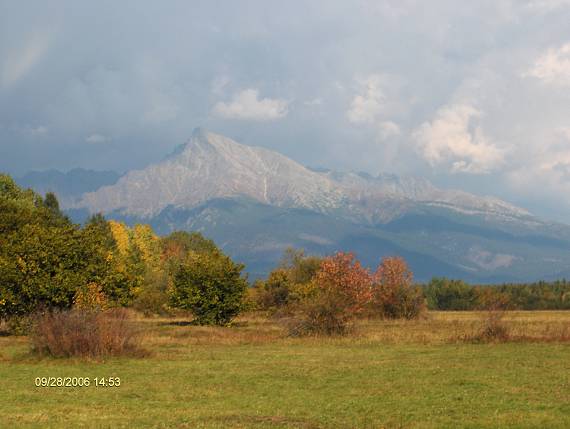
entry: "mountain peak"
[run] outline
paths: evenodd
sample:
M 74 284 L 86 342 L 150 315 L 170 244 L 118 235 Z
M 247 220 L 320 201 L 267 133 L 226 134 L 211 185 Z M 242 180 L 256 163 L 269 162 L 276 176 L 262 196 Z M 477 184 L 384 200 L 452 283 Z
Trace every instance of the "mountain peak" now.
M 276 152 L 264 148 L 242 145 L 224 136 L 201 129 L 196 129 L 186 144 L 180 146 L 163 161 L 149 166 L 144 169 L 129 172 L 114 186 L 102 188 L 95 192 L 86 194 L 77 208 L 87 208 L 92 212 L 116 212 L 143 217 L 152 217 L 168 206 L 191 208 L 214 198 L 248 197 L 266 204 L 284 207 L 296 207 L 322 211 L 331 209 L 340 205 L 343 195 L 329 179 Z
M 215 134 L 211 133 L 203 127 L 198 127 L 193 129 L 189 139 L 184 143 L 179 145 L 168 155 L 166 159 L 170 159 L 175 158 L 187 151 L 197 147 L 204 147 L 204 145 L 210 144 L 213 137 L 220 137 Z
M 193 153 L 195 156 L 197 152 L 211 151 L 224 152 L 229 151 L 244 150 L 251 147 L 239 143 L 225 136 L 211 132 L 204 128 L 200 127 L 194 129 L 188 141 L 184 144 L 182 150 L 178 153 L 185 152 Z
M 460 192 L 439 190 L 427 180 L 381 174 L 376 177 L 361 173 L 320 172 L 309 169 L 279 153 L 263 148 L 244 145 L 224 136 L 210 132 L 202 128 L 196 128 L 187 142 L 161 162 L 150 165 L 144 169 L 129 172 L 115 184 L 84 195 L 77 208 L 87 208 L 91 212 L 114 212 L 146 218 L 156 215 L 169 206 L 189 209 L 215 198 L 247 197 L 261 203 L 280 207 L 303 208 L 322 213 L 335 213 L 347 217 L 374 223 L 382 223 L 399 216 L 415 204 L 427 204 L 446 207 L 457 211 L 473 213 L 494 213 L 501 216 L 516 217 L 524 216 L 528 213 L 501 201 Z

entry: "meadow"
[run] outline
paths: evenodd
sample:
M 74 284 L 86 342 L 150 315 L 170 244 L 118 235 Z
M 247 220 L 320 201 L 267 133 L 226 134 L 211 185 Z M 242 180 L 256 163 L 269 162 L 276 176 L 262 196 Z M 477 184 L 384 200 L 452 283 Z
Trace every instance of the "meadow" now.
M 532 312 L 508 312 L 503 321 L 511 334 L 510 342 L 477 344 L 464 340 L 480 331 L 485 314 L 474 312 L 429 312 L 425 319 L 406 321 L 361 320 L 351 336 L 290 338 L 279 323 L 255 314 L 242 315 L 231 328 L 192 326 L 183 318 L 145 318 L 136 314 L 134 321 L 144 334 L 143 346 L 149 353 L 141 357 L 92 360 L 39 358 L 31 354 L 27 337 L 0 336 L 0 427 L 45 428 L 91 427 L 270 428 L 418 428 L 463 427 L 570 428 L 570 312 L 536 311 Z M 35 377 L 91 377 L 90 387 L 35 387 Z M 95 387 L 94 377 L 120 377 L 120 387 Z

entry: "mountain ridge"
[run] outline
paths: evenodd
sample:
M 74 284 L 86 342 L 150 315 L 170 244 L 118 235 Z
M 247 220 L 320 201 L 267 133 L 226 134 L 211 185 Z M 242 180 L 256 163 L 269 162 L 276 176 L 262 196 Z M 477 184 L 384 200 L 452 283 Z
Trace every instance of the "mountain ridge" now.
M 176 230 L 198 231 L 215 240 L 224 251 L 237 260 L 244 263 L 253 278 L 265 276 L 278 262 L 284 249 L 291 246 L 305 248 L 307 252 L 324 255 L 340 251 L 353 251 L 367 265 L 372 267 L 383 257 L 397 254 L 406 258 L 421 282 L 433 276 L 450 276 L 483 283 L 502 281 L 530 281 L 553 278 L 567 272 L 570 265 L 570 226 L 541 220 L 524 209 L 493 197 L 482 197 L 458 190 L 439 189 L 425 179 L 384 174 L 374 176 L 364 173 L 310 169 L 274 151 L 240 144 L 226 137 L 197 129 L 190 139 L 163 159 L 142 169 L 128 172 L 115 183 L 84 194 L 65 209 L 76 220 L 83 220 L 91 213 L 102 212 L 109 218 L 133 223 L 148 223 L 161 235 Z
M 188 208 L 196 206 L 212 198 L 222 198 L 240 195 L 250 197 L 258 201 L 281 207 L 302 207 L 329 214 L 338 213 L 351 214 L 374 223 L 383 223 L 394 218 L 384 203 L 419 202 L 446 205 L 452 209 L 477 211 L 516 217 L 532 217 L 528 211 L 493 197 L 480 197 L 461 191 L 439 189 L 424 179 L 383 174 L 375 176 L 351 172 L 316 172 L 276 152 L 264 148 L 242 145 L 226 137 L 197 128 L 189 141 L 177 148 L 162 161 L 150 165 L 143 169 L 129 172 L 119 179 L 117 183 L 86 194 L 74 208 L 86 208 L 92 212 L 106 212 L 119 210 L 125 214 L 151 218 L 169 205 Z

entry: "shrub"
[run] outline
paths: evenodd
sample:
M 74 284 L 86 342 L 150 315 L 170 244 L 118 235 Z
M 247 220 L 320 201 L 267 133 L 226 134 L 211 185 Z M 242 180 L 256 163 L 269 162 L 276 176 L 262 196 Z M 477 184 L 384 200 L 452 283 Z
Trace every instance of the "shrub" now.
M 248 287 L 246 279 L 241 277 L 241 272 L 245 266 L 233 262 L 230 258 L 220 253 L 197 253 L 191 252 L 184 263 L 179 264 L 174 273 L 170 290 L 169 290 L 171 306 L 193 311 L 196 323 L 202 325 L 227 325 L 244 309 L 246 293 Z
M 478 343 L 507 342 L 510 338 L 509 330 L 503 319 L 506 311 L 496 308 L 494 308 L 485 313 L 482 319 L 481 324 L 482 326 L 478 333 L 464 337 L 465 342 Z
M 139 338 L 130 321 L 126 309 L 115 309 L 104 311 L 100 311 L 80 309 L 57 310 L 41 314 L 36 317 L 35 324 L 31 337 L 33 351 L 40 356 L 65 357 L 84 357 L 95 358 L 108 356 L 131 355 L 141 353 Z
M 507 327 L 503 321 L 504 313 L 499 311 L 489 312 L 484 322 L 484 326 L 478 336 L 479 339 L 484 342 L 501 342 L 505 341 L 509 339 L 509 331 Z
M 406 263 L 403 258 L 397 257 L 389 257 L 383 259 L 376 272 L 375 278 L 374 297 L 372 303 L 373 312 L 384 318 L 393 319 L 403 318 L 408 319 L 417 319 L 425 310 L 425 300 L 422 291 L 412 284 L 413 276 Z
M 292 335 L 305 335 L 312 334 L 323 335 L 344 334 L 348 332 L 351 323 L 356 316 L 363 311 L 371 298 L 372 288 L 372 278 L 369 271 L 360 265 L 353 254 L 338 253 L 323 260 L 313 280 L 314 286 L 300 305 L 301 319 L 292 322 L 289 330 Z
M 481 322 L 482 326 L 479 332 L 474 335 L 466 337 L 467 342 L 483 343 L 496 342 L 504 342 L 510 340 L 510 335 L 508 327 L 503 320 L 507 310 L 511 307 L 509 296 L 489 289 L 483 295 L 479 296 L 481 302 L 480 309 L 484 311 Z
M 340 252 L 335 255 L 322 261 L 321 267 L 315 276 L 315 281 L 319 289 L 332 295 L 338 295 L 346 306 L 346 311 L 355 314 L 361 313 L 372 298 L 372 277 L 368 269 L 362 267 L 359 261 L 357 261 L 352 253 L 344 253 Z
M 301 318 L 293 318 L 288 321 L 288 326 L 289 335 L 294 336 L 305 336 L 312 335 L 321 336 L 344 335 L 351 331 L 353 316 L 350 312 L 346 311 L 348 305 L 341 295 L 328 292 L 323 292 L 311 299 L 301 304 Z

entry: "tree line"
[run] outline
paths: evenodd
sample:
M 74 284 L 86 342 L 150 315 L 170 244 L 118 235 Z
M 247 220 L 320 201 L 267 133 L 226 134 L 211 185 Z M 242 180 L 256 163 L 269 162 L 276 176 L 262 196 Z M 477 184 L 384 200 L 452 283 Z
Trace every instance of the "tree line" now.
M 129 227 L 123 223 L 105 219 L 101 214 L 94 215 L 82 226 L 73 223 L 60 209 L 56 196 L 50 192 L 44 197 L 28 189 L 20 189 L 9 175 L 0 175 L 0 320 L 16 322 L 34 313 L 59 309 L 69 309 L 75 306 L 133 307 L 146 313 L 161 313 L 175 307 L 192 311 L 199 323 L 226 324 L 243 309 L 248 284 L 243 272 L 244 266 L 233 261 L 212 242 L 198 233 L 175 232 L 165 237 L 158 237 L 148 225 L 137 225 Z M 211 307 L 212 302 L 223 304 L 215 308 Z
M 460 280 L 435 278 L 425 285 L 414 284 L 412 272 L 401 257 L 384 258 L 375 270 L 364 268 L 352 253 L 339 253 L 326 257 L 307 255 L 301 250 L 288 249 L 279 265 L 263 280 L 258 280 L 250 288 L 242 264 L 236 263 L 212 242 L 196 232 L 175 232 L 163 237 L 157 236 L 149 225 L 131 226 L 95 214 L 83 225 L 74 224 L 60 209 L 56 196 L 50 192 L 43 197 L 31 190 L 18 187 L 10 176 L 0 174 L 0 320 L 15 322 L 35 313 L 58 309 L 131 307 L 146 314 L 167 314 L 176 309 L 192 312 L 195 323 L 227 325 L 244 309 L 257 309 L 288 320 L 291 333 L 344 333 L 358 316 L 417 319 L 427 308 L 435 310 L 479 310 L 498 302 L 506 308 L 530 310 L 549 309 L 570 309 L 570 283 L 564 281 L 518 285 L 472 286 Z
M 442 277 L 433 279 L 427 284 L 422 287 L 429 309 L 447 311 L 480 310 L 499 303 L 505 308 L 515 310 L 570 310 L 570 282 L 566 280 L 560 280 L 552 282 L 516 283 L 508 283 L 497 285 L 471 285 L 461 280 L 456 280 Z

